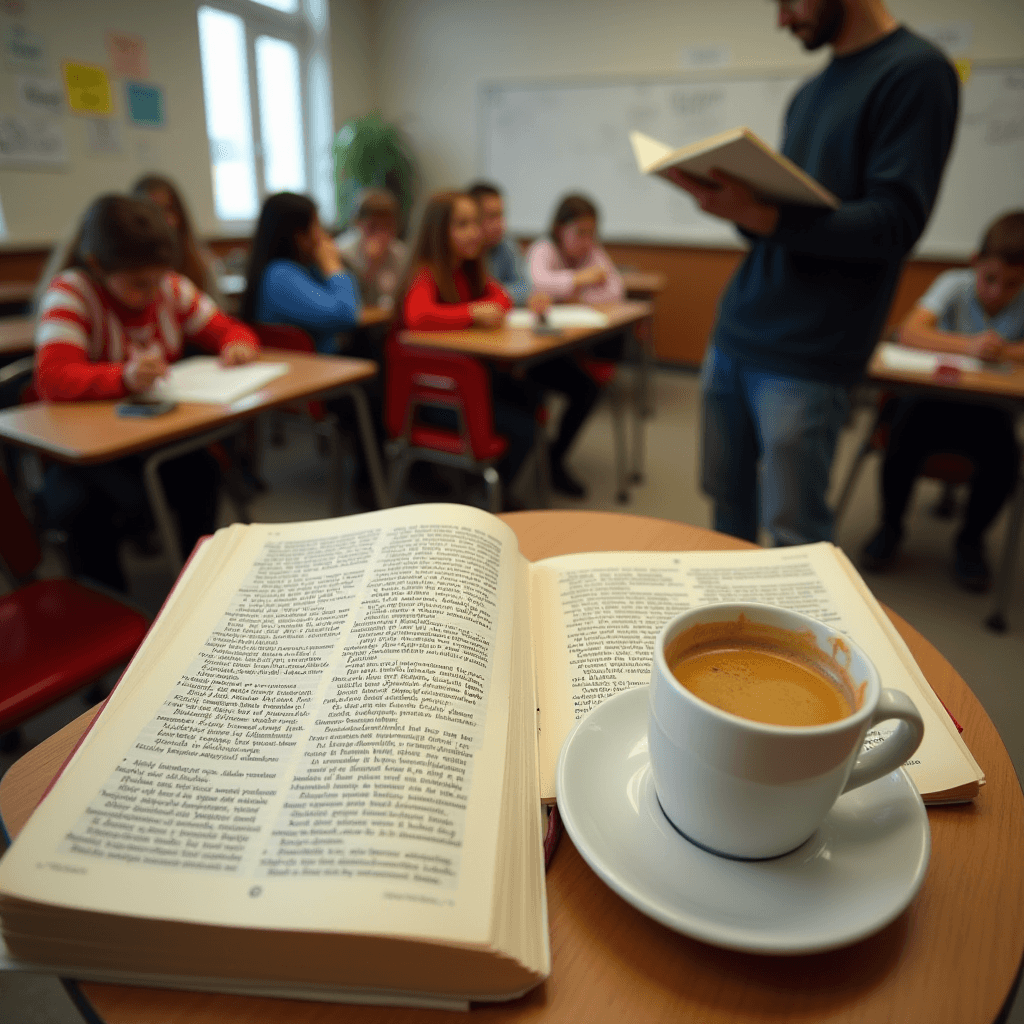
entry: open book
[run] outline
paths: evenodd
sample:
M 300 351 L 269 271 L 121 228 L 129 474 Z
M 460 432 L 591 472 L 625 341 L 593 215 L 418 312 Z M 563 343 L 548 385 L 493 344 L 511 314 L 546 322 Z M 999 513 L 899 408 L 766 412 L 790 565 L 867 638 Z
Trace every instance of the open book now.
M 831 545 L 729 552 L 627 552 L 571 555 L 528 563 L 508 525 L 481 510 L 456 505 L 422 505 L 312 523 L 230 526 L 200 548 L 90 732 L 0 864 L 0 929 L 14 960 L 80 978 L 314 998 L 444 1003 L 512 997 L 544 980 L 549 969 L 540 801 L 553 799 L 556 757 L 571 724 L 615 691 L 649 682 L 654 640 L 662 624 L 682 609 L 711 601 L 756 600 L 791 607 L 837 624 L 870 652 L 885 685 L 908 691 L 926 721 L 925 739 L 908 769 L 927 800 L 970 799 L 984 777 L 903 642 L 844 555 Z
M 670 168 L 677 168 L 707 183 L 711 183 L 710 170 L 718 169 L 743 181 L 764 201 L 837 208 L 840 200 L 789 159 L 775 151 L 746 127 L 737 127 L 679 149 L 673 149 L 638 131 L 630 132 L 630 140 L 638 167 L 642 173 L 664 175 Z

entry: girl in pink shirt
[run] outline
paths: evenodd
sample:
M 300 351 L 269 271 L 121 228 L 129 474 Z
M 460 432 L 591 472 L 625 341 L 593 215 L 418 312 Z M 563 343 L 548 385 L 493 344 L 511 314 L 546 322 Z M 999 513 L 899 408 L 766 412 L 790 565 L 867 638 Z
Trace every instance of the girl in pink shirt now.
M 551 240 L 540 239 L 533 243 L 527 255 L 529 273 L 535 289 L 548 295 L 557 302 L 590 304 L 621 301 L 625 294 L 624 282 L 609 257 L 597 240 L 598 211 L 593 203 L 583 195 L 573 194 L 562 199 L 554 215 L 551 230 Z

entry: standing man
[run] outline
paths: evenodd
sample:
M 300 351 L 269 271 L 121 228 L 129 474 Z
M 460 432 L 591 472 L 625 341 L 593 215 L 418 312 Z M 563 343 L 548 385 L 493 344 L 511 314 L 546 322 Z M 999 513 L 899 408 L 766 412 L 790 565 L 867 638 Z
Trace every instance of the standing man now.
M 734 222 L 752 246 L 723 295 L 702 372 L 703 410 L 702 488 L 714 499 L 714 528 L 753 541 L 760 522 L 777 546 L 832 539 L 833 515 L 825 500 L 837 438 L 849 412 L 849 388 L 859 379 L 882 330 L 904 260 L 923 231 L 934 202 L 953 137 L 958 107 L 956 72 L 938 50 L 897 23 L 880 0 L 779 0 L 778 25 L 789 29 L 809 51 L 830 45 L 834 59 L 797 92 L 786 115 L 782 152 L 842 200 L 837 210 L 760 202 L 743 183 L 715 171 L 712 187 L 677 171 L 673 179 L 696 198 L 703 211 Z

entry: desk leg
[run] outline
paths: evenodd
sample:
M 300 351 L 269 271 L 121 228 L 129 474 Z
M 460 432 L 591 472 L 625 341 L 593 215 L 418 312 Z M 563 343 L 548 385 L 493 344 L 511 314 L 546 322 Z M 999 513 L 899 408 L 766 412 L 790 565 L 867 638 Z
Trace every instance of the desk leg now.
M 642 325 L 638 325 L 631 330 L 638 349 L 638 360 L 634 386 L 634 413 L 633 417 L 634 423 L 633 446 L 631 468 L 628 474 L 630 482 L 641 483 L 644 477 L 645 445 L 645 420 L 649 410 L 650 366 L 646 345 L 639 332 Z
M 217 440 L 236 432 L 240 424 L 233 424 L 228 427 L 186 440 L 153 452 L 145 459 L 143 467 L 143 480 L 147 496 L 163 545 L 167 558 L 176 574 L 180 571 L 184 563 L 174 522 L 159 475 L 159 468 L 165 462 L 206 446 Z
M 360 436 L 374 492 L 378 505 L 382 509 L 390 507 L 390 497 L 380 460 L 378 446 L 367 399 L 361 387 L 357 384 L 351 384 L 340 392 L 351 398 L 355 409 Z
M 1004 633 L 1008 627 L 1006 615 L 1010 599 L 1024 517 L 1024 475 L 1018 479 L 1011 508 L 996 585 L 993 609 L 985 624 L 995 632 Z

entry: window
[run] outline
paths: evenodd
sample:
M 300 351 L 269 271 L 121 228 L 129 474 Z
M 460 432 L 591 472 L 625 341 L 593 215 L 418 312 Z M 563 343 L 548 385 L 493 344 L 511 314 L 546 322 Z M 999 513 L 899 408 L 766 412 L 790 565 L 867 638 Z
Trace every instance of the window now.
M 203 84 L 215 206 L 221 221 L 253 221 L 263 198 L 278 191 L 309 192 L 318 203 L 323 221 L 330 224 L 335 214 L 332 158 L 333 123 L 325 4 L 314 0 L 218 0 L 197 10 Z

